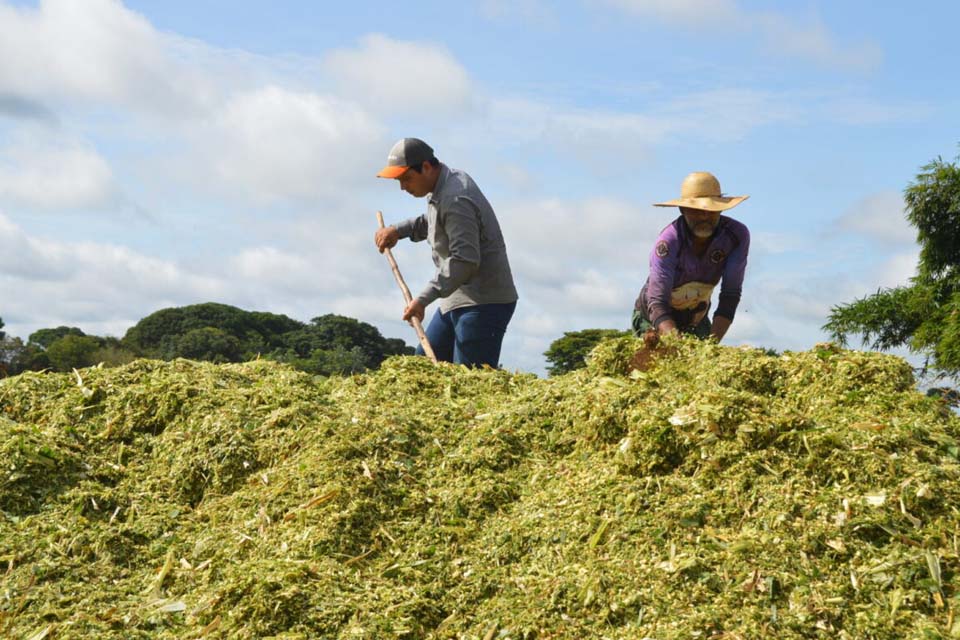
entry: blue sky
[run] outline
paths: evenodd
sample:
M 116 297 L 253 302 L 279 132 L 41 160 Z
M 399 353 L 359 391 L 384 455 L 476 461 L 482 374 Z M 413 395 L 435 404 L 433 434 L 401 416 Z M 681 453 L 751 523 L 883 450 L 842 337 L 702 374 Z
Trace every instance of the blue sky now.
M 543 373 L 543 352 L 562 332 L 593 327 L 626 328 L 654 237 L 676 214 L 650 204 L 677 196 L 683 176 L 696 169 L 714 172 L 727 193 L 752 197 L 730 214 L 748 225 L 754 237 L 743 297 L 727 343 L 802 350 L 825 338 L 820 329 L 831 306 L 907 281 L 916 263 L 915 235 L 903 219 L 902 191 L 925 162 L 958 155 L 960 100 L 954 39 L 960 5 L 939 1 L 908 9 L 899 3 L 749 2 L 730 0 L 609 0 L 380 3 L 53 0 L 0 3 L 0 314 L 13 336 L 64 323 L 97 335 L 121 335 L 137 320 L 161 307 L 216 301 L 306 320 L 328 312 L 350 314 L 414 345 L 413 331 L 398 319 L 403 305 L 385 260 L 372 248 L 376 209 L 392 222 L 422 212 L 424 204 L 374 176 L 396 138 L 415 135 L 432 143 L 442 161 L 472 174 L 498 211 L 521 297 L 501 358 L 506 367 Z M 428 246 L 403 242 L 394 253 L 412 290 L 432 275 Z

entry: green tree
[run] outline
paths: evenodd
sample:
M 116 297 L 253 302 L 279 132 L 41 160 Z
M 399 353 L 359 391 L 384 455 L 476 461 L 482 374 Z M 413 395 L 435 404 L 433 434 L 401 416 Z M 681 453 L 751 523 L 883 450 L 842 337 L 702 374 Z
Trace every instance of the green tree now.
M 312 319 L 309 325 L 284 336 L 285 352 L 300 360 L 317 360 L 322 363 L 315 366 L 329 367 L 331 363 L 341 362 L 344 366 L 325 373 L 356 373 L 356 357 L 360 358 L 361 370 L 377 368 L 386 357 L 393 355 L 412 355 L 415 351 L 401 340 L 384 338 L 376 327 L 352 318 L 334 314 L 327 314 Z M 348 357 L 343 355 L 347 353 L 353 354 Z M 318 356 L 318 352 L 325 355 Z
M 56 370 L 62 372 L 67 372 L 75 368 L 87 367 L 96 364 L 95 354 L 101 347 L 101 341 L 94 336 L 80 336 L 70 333 L 54 341 L 46 348 L 45 352 L 51 366 Z
M 2 331 L 3 327 L 5 326 L 3 321 L 1 317 L 0 319 L 0 341 L 4 340 L 6 335 L 4 331 Z
M 563 337 L 553 341 L 544 355 L 550 364 L 547 368 L 549 375 L 560 375 L 584 367 L 586 357 L 595 346 L 603 339 L 621 337 L 632 335 L 631 332 L 612 329 L 587 329 L 573 332 L 565 332 Z
M 412 355 L 414 350 L 401 340 L 384 338 L 378 329 L 371 324 L 343 316 L 331 313 L 315 318 L 306 326 L 283 337 L 286 349 L 291 350 L 301 358 L 311 357 L 315 351 L 351 351 L 356 348 L 362 356 L 363 366 L 369 370 L 379 366 L 385 357 L 396 355 Z
M 236 339 L 243 358 L 251 358 L 284 346 L 282 337 L 289 332 L 302 328 L 304 324 L 286 316 L 263 312 L 250 312 L 228 305 L 216 303 L 205 303 L 194 305 L 163 309 L 144 318 L 128 331 L 122 340 L 124 346 L 140 355 L 168 360 L 177 357 L 191 357 L 179 351 L 180 341 L 185 334 L 197 329 L 214 328 Z M 185 345 L 193 343 L 188 340 Z
M 43 349 L 47 349 L 52 343 L 66 336 L 71 335 L 82 337 L 86 335 L 83 331 L 75 327 L 60 326 L 55 328 L 47 328 L 38 330 L 28 336 L 28 345 L 38 346 Z
M 123 347 L 138 355 L 169 360 L 178 357 L 219 362 L 237 362 L 262 355 L 305 370 L 326 375 L 337 373 L 349 374 L 377 367 L 386 356 L 401 354 L 411 354 L 415 351 L 401 340 L 384 338 L 374 326 L 348 317 L 331 314 L 316 317 L 308 325 L 280 314 L 253 312 L 214 302 L 183 307 L 163 309 L 148 316 L 129 329 L 121 342 Z
M 10 376 L 27 371 L 39 371 L 50 368 L 49 358 L 44 350 L 38 346 L 32 345 L 25 345 L 19 337 L 7 336 L 0 344 L 0 359 Z
M 93 354 L 93 358 L 96 363 L 102 363 L 107 366 L 118 366 L 131 363 L 137 356 L 131 351 L 123 346 L 120 340 L 114 337 L 105 337 L 103 338 L 98 338 L 100 345 L 99 349 Z
M 299 369 L 310 373 L 327 376 L 334 375 L 348 375 L 362 372 L 368 369 L 366 365 L 366 355 L 360 347 L 355 346 L 351 348 L 337 347 L 330 349 L 316 349 L 305 358 L 298 357 L 294 354 L 287 354 L 287 358 L 275 358 L 288 363 Z
M 864 345 L 883 350 L 896 347 L 905 347 L 926 357 L 929 366 L 940 373 L 954 375 L 960 373 L 960 166 L 938 159 L 922 167 L 916 178 L 904 191 L 907 219 L 916 229 L 921 250 L 916 275 L 909 286 L 878 290 L 875 294 L 833 307 L 824 329 L 844 345 L 850 335 L 860 335 Z
M 220 329 L 212 327 L 205 327 L 191 330 L 179 337 L 176 343 L 176 350 L 178 357 L 221 363 L 226 362 L 238 362 L 243 359 L 240 339 Z

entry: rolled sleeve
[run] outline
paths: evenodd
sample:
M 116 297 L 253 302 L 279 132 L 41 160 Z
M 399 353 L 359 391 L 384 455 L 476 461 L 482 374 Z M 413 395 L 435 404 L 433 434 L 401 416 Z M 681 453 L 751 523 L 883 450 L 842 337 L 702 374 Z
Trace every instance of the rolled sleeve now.
M 428 222 L 425 215 L 421 215 L 416 217 L 410 218 L 399 223 L 396 226 L 400 239 L 409 238 L 415 242 L 422 241 L 427 238 L 428 230 Z

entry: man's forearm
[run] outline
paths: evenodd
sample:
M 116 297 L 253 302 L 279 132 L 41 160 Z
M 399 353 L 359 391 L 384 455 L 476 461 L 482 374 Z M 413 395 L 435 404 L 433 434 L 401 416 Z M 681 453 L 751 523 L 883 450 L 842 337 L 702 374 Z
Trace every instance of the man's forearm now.
M 721 341 L 727 332 L 732 322 L 732 320 L 724 316 L 714 315 L 711 331 L 711 337 L 715 339 L 718 343 Z
M 427 239 L 428 224 L 425 216 L 421 215 L 407 219 L 395 225 L 400 239 L 407 238 L 415 242 L 418 242 Z

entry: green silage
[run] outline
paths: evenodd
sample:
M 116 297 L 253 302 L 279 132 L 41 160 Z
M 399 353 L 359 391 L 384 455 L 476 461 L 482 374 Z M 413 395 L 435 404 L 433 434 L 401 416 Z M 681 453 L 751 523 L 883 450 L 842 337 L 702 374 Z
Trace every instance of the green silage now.
M 627 369 L 638 341 L 623 339 L 602 343 L 586 369 L 546 380 L 529 375 L 431 364 L 421 358 L 391 358 L 377 372 L 346 378 L 315 378 L 269 361 L 234 365 L 141 361 L 116 369 L 86 369 L 74 375 L 27 374 L 0 381 L 0 634 L 15 638 L 572 638 L 960 638 L 957 587 L 960 480 L 957 417 L 914 390 L 909 365 L 893 356 L 842 350 L 828 345 L 784 356 L 676 339 L 646 372 Z

